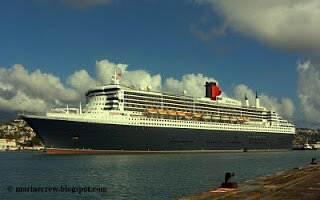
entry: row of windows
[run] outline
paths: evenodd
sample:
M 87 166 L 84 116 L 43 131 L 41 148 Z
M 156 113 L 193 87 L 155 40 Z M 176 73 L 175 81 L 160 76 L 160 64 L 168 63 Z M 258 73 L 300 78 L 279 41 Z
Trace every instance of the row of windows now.
M 164 93 L 157 95 L 148 94 L 142 93 L 132 92 L 124 91 L 125 96 L 126 95 L 130 95 L 143 98 L 163 98 L 168 100 L 172 100 L 181 102 L 182 101 L 193 102 L 193 98 L 189 98 L 185 96 L 179 96 L 181 97 L 169 95 L 167 94 L 162 94 Z
M 216 123 L 218 126 L 213 126 L 210 124 L 202 122 L 196 122 L 186 121 L 180 120 L 172 121 L 161 119 L 148 119 L 148 121 L 152 121 L 150 122 L 142 122 L 140 121 L 145 119 L 133 118 L 132 118 L 128 124 L 133 125 L 149 125 L 153 126 L 155 125 L 159 126 L 178 127 L 185 128 L 183 127 L 200 128 L 217 128 L 227 130 L 240 130 L 259 131 L 263 131 L 267 132 L 280 131 L 288 133 L 292 133 L 292 129 L 277 127 L 259 128 L 261 127 L 248 127 L 248 125 L 240 125 L 224 123 Z M 112 122 L 112 119 L 119 119 L 112 117 L 106 116 L 102 118 L 107 118 L 109 119 L 111 123 L 117 123 L 117 121 Z M 92 118 L 101 118 L 101 116 L 97 117 L 98 116 L 92 116 Z M 94 113 L 102 113 L 100 112 L 91 112 Z M 151 122 L 156 121 L 157 123 Z M 162 122 L 167 122 L 165 123 Z
M 181 120 L 177 123 L 181 123 L 183 124 L 169 123 L 163 123 L 143 122 L 131 123 L 129 124 L 142 125 L 157 125 L 157 126 L 161 125 L 168 126 L 185 127 L 204 128 L 216 128 L 215 126 L 207 126 L 210 125 L 210 124 L 202 122 L 196 121 L 183 121 Z M 256 130 L 261 131 L 264 129 L 258 128 L 259 129 L 252 127 L 248 127 L 248 125 L 238 125 L 226 123 L 217 123 L 217 125 L 221 126 L 225 129 L 232 130 L 243 130 L 243 128 L 247 128 L 251 130 Z M 134 118 L 129 120 L 138 121 L 143 120 L 161 122 L 172 122 L 172 120 L 160 119 L 144 119 Z M 272 127 L 268 127 L 268 129 L 280 130 L 290 132 L 292 131 L 287 129 L 288 128 L 276 127 L 278 128 Z M 202 125 L 204 125 L 208 125 L 205 127 Z
M 173 106 L 169 106 L 166 104 L 147 102 L 142 102 L 130 100 L 125 100 L 125 106 L 129 106 L 134 107 L 147 109 L 148 108 L 153 108 L 169 110 L 181 110 L 189 112 L 198 112 L 206 114 L 213 113 L 229 114 L 233 114 L 237 116 L 240 115 L 250 117 L 255 117 L 263 119 L 267 119 L 267 115 L 261 115 L 261 113 L 254 113 L 240 112 L 239 110 L 233 109 L 222 109 L 218 108 L 202 109 L 197 107 L 189 106 L 186 105 L 182 106 L 177 106 L 171 105 Z
M 93 97 L 88 97 L 87 100 L 87 104 L 90 103 L 100 101 L 115 100 L 119 100 L 118 98 L 114 96 L 115 95 L 109 96 L 103 95 L 103 97 L 97 95 Z
M 184 144 L 193 143 L 193 141 L 191 140 L 171 140 L 170 143 L 183 143 Z
M 124 96 L 125 102 L 130 102 L 134 103 L 147 105 L 151 104 L 152 105 L 162 105 L 166 106 L 175 105 L 181 106 L 194 107 L 194 104 L 190 103 L 178 102 L 173 102 L 171 103 L 164 100 L 163 101 L 160 99 L 146 99 L 134 97 L 128 97 Z
M 91 90 L 86 93 L 86 96 L 88 96 L 92 94 L 106 92 L 104 93 L 109 92 L 114 92 L 119 90 L 119 88 L 110 88 L 108 89 L 102 89 L 104 90 L 101 89 Z
M 124 95 L 130 95 L 135 96 L 140 95 L 141 97 L 141 95 L 145 97 L 158 98 L 162 96 L 158 95 L 154 95 L 148 94 L 144 94 L 132 92 L 124 91 Z

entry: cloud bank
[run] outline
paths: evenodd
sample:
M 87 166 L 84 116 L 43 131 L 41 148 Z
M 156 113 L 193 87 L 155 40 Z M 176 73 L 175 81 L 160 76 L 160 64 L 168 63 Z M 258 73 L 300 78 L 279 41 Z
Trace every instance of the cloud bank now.
M 137 88 L 146 89 L 148 85 L 149 86 L 150 86 L 156 91 L 160 91 L 161 89 L 161 77 L 158 73 L 158 75 L 154 75 L 152 76 L 151 74 L 144 70 L 127 70 L 128 65 L 126 64 L 117 64 L 110 62 L 107 60 L 103 60 L 101 61 L 97 61 L 96 64 L 96 73 L 98 80 L 101 84 L 107 84 L 111 82 L 111 77 L 114 72 L 115 67 L 119 73 L 120 71 L 122 75 L 120 80 L 121 84 L 132 87 Z
M 46 109 L 59 104 L 59 102 L 70 103 L 80 98 L 79 93 L 72 89 L 67 88 L 64 84 L 62 84 L 59 78 L 50 74 L 43 73 L 39 70 L 30 73 L 21 65 L 17 64 L 8 69 L 4 68 L 0 68 L 0 110 L 9 111 L 25 110 L 28 111 L 38 112 L 46 110 Z
M 320 52 L 320 37 L 319 39 L 320 25 L 319 21 L 320 15 L 320 2 L 316 0 L 301 1 L 299 0 L 243 0 L 239 1 L 229 0 L 197 0 L 198 3 L 211 5 L 213 9 L 223 20 L 221 27 L 223 30 L 230 29 L 256 39 L 257 40 L 269 46 L 284 49 L 290 51 L 295 51 Z
M 165 80 L 163 90 L 169 92 L 174 93 L 183 94 L 184 90 L 186 91 L 189 96 L 201 97 L 205 96 L 205 92 L 204 88 L 205 82 L 215 82 L 219 83 L 214 78 L 206 77 L 202 74 L 198 73 L 200 74 L 187 74 L 183 75 L 181 80 L 178 80 L 173 78 L 169 78 Z
M 221 17 L 222 22 L 220 26 L 214 26 L 210 28 L 211 32 L 206 33 L 200 30 L 191 30 L 197 37 L 203 41 L 211 42 L 209 37 L 213 38 L 221 35 L 225 35 L 228 30 L 245 35 L 258 41 L 270 47 L 281 49 L 288 52 L 294 52 L 303 53 L 309 55 L 311 59 L 303 63 L 299 63 L 297 68 L 298 76 L 298 83 L 299 87 L 297 92 L 303 116 L 305 122 L 314 125 L 319 126 L 320 112 L 320 98 L 319 94 L 320 88 L 320 62 L 319 58 L 320 52 L 320 39 L 319 35 L 320 29 L 320 1 L 316 0 L 301 1 L 299 0 L 246 0 L 237 1 L 231 0 L 196 0 L 196 2 L 205 6 L 209 5 L 216 14 Z M 265 106 L 276 110 L 286 116 L 290 117 L 295 110 L 291 100 L 286 98 L 278 99 L 267 97 L 260 95 L 261 103 L 264 102 Z M 235 89 L 245 91 L 251 94 L 244 85 L 240 85 Z M 219 34 L 213 34 L 215 30 L 219 30 Z
M 290 120 L 290 121 L 294 121 L 295 119 L 294 115 L 295 113 L 295 107 L 292 100 L 288 98 L 281 98 L 279 99 L 275 97 L 269 96 L 267 96 L 267 95 L 263 93 L 258 95 L 260 100 L 260 104 L 265 107 L 271 110 L 278 112 L 280 116 Z M 256 96 L 253 90 L 251 89 L 246 85 L 242 84 L 239 84 L 235 86 L 233 90 L 235 98 L 241 100 L 244 105 L 244 99 L 245 95 L 247 95 L 249 102 L 250 106 L 255 104 L 255 96 Z
M 89 73 L 83 69 L 76 71 L 68 77 L 65 84 L 61 82 L 60 78 L 51 74 L 44 73 L 39 70 L 29 73 L 22 65 L 16 64 L 9 68 L 0 68 L 0 111 L 17 111 L 44 112 L 52 108 L 59 107 L 65 107 L 67 104 L 77 106 L 80 101 L 84 101 L 85 92 L 99 85 L 110 83 L 112 75 L 115 69 L 123 74 L 120 80 L 121 84 L 136 88 L 145 89 L 150 85 L 154 91 L 161 91 L 182 94 L 185 89 L 189 96 L 201 97 L 205 96 L 205 92 L 204 85 L 206 81 L 218 82 L 214 77 L 206 77 L 202 74 L 185 74 L 179 80 L 172 77 L 165 79 L 162 84 L 161 74 L 152 75 L 148 72 L 144 70 L 128 70 L 128 64 L 120 64 L 113 63 L 107 60 L 96 61 L 96 78 L 91 77 Z M 295 109 L 291 100 L 287 98 L 279 99 L 262 94 L 260 97 L 262 105 L 268 108 L 279 112 L 282 116 L 292 118 Z M 246 92 L 253 106 L 254 98 L 254 93 L 248 86 L 240 84 L 234 88 L 234 94 L 230 95 L 242 101 Z
M 320 124 L 320 77 L 319 66 L 311 63 L 310 61 L 307 61 L 303 63 L 299 63 L 297 69 L 299 77 L 298 78 L 298 85 L 299 85 L 297 93 L 299 98 L 301 107 L 304 115 L 304 117 L 308 123 L 315 124 Z

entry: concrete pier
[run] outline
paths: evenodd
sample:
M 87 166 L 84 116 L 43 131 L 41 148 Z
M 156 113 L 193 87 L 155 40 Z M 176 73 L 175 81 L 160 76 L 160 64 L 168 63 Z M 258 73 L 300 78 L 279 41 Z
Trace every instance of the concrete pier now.
M 198 199 L 205 200 L 215 200 L 213 199 L 220 200 L 240 200 L 244 199 L 253 200 L 259 199 L 268 200 L 284 200 L 282 199 L 299 200 L 304 199 L 313 200 L 320 199 L 320 164 L 315 165 L 311 165 L 290 170 L 291 171 L 282 172 L 258 178 L 254 180 L 250 180 L 240 183 L 238 188 L 232 189 L 217 188 L 207 191 L 189 196 L 178 198 L 180 200 L 189 200 L 193 199 L 198 200 Z

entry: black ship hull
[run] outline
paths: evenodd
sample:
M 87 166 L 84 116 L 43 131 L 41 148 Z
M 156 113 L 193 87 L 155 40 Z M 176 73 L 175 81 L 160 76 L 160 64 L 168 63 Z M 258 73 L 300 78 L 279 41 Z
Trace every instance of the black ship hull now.
M 92 150 L 123 151 L 151 152 L 158 151 L 195 151 L 218 150 L 237 150 L 241 151 L 246 150 L 290 150 L 292 145 L 293 134 L 273 133 L 235 131 L 207 130 L 179 128 L 137 126 L 108 124 L 95 123 L 60 120 L 48 119 L 24 116 L 23 118 L 34 130 L 43 142 L 47 149 L 65 149 L 69 150 L 80 149 Z

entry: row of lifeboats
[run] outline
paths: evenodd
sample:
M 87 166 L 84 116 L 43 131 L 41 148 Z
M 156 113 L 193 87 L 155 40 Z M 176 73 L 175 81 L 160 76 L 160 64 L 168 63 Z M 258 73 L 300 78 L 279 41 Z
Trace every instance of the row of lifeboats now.
M 168 110 L 158 109 L 160 110 L 154 109 L 147 109 L 147 112 L 151 114 L 169 115 L 174 116 L 179 116 L 183 117 L 181 116 L 188 118 L 195 117 L 200 118 L 202 115 L 199 113 L 193 113 L 178 111 Z
M 191 118 L 193 117 L 198 118 L 202 117 L 202 119 L 207 120 L 212 120 L 235 121 L 249 121 L 250 119 L 249 117 L 245 117 L 237 116 L 239 117 L 233 116 L 228 116 L 210 115 L 203 115 L 199 113 L 194 113 L 179 111 L 170 110 L 158 109 L 147 109 L 147 113 L 152 114 L 168 115 L 173 116 L 178 116 L 187 118 Z

